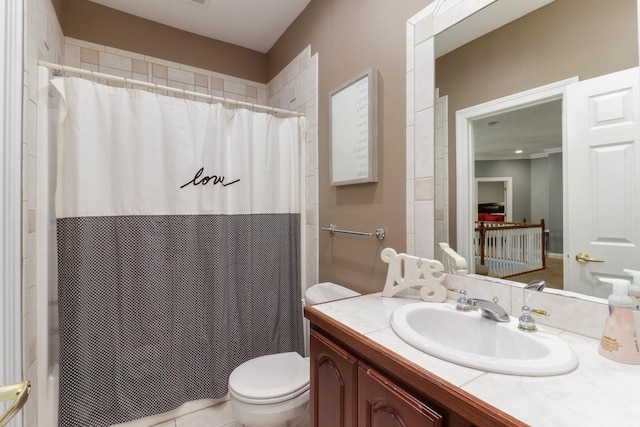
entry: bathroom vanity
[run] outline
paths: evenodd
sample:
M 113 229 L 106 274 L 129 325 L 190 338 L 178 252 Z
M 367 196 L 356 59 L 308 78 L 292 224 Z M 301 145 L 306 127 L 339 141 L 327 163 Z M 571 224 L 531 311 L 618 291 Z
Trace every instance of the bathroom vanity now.
M 316 427 L 394 425 L 401 426 L 466 427 L 487 425 L 496 426 L 523 426 L 527 425 L 466 393 L 430 372 L 403 359 L 389 349 L 346 327 L 312 308 L 305 312 L 312 323 L 310 342 L 311 372 L 311 425 Z
M 305 317 L 311 321 L 311 425 L 317 427 L 390 425 L 421 426 L 572 426 L 633 425 L 640 417 L 640 410 L 634 401 L 637 378 L 640 374 L 640 367 L 613 362 L 597 354 L 598 340 L 553 328 L 541 326 L 546 332 L 559 335 L 579 357 L 579 367 L 568 374 L 538 377 L 495 374 L 454 364 L 426 354 L 406 344 L 390 329 L 389 320 L 394 310 L 403 305 L 419 302 L 419 299 L 395 297 L 384 298 L 378 293 L 318 305 L 305 308 Z

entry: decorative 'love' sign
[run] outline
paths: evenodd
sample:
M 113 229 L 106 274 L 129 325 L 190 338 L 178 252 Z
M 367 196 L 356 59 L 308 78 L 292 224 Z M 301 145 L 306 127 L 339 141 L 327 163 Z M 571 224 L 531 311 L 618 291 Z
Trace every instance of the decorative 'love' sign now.
M 447 289 L 441 283 L 445 276 L 443 264 L 436 260 L 431 260 L 410 255 L 404 253 L 398 254 L 393 248 L 386 248 L 381 252 L 381 257 L 383 261 L 389 264 L 385 286 L 382 292 L 382 297 L 391 297 L 395 295 L 399 292 L 408 288 L 420 288 L 420 296 L 424 301 L 435 302 L 443 302 L 447 297 Z

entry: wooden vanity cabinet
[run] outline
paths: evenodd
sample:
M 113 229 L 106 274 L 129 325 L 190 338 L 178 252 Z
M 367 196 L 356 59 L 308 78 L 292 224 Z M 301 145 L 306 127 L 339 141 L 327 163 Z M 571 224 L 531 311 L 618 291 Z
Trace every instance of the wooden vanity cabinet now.
M 311 321 L 310 350 L 311 379 L 310 394 L 311 427 L 464 427 L 526 427 L 524 423 L 454 386 L 428 371 L 409 362 L 388 349 L 332 319 L 311 307 L 305 307 L 305 316 Z
M 358 372 L 358 394 L 357 399 L 358 427 L 396 427 L 412 426 L 441 427 L 443 417 L 438 413 L 404 390 L 391 380 L 370 366 L 360 362 Z
M 387 377 L 372 367 L 356 358 L 347 351 L 320 334 L 312 330 L 310 343 L 311 363 L 311 427 L 395 427 L 410 426 L 441 427 L 442 416 L 422 402 L 404 390 Z
M 311 375 L 310 396 L 311 426 L 320 427 L 355 427 L 357 418 L 356 404 L 357 400 L 357 370 L 358 363 L 357 359 L 345 350 L 314 331 L 311 331 L 310 344 L 310 359 Z

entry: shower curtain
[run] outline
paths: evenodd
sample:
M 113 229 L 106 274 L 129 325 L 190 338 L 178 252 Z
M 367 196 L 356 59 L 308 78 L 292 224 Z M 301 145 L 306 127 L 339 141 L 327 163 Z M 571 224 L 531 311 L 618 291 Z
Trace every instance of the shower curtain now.
M 225 397 L 229 373 L 245 360 L 265 354 L 303 350 L 300 275 L 300 155 L 304 118 L 279 118 L 266 114 L 162 96 L 144 91 L 111 87 L 76 78 L 59 78 L 52 82 L 61 94 L 56 197 L 58 252 L 60 350 L 59 426 L 105 426 L 171 410 L 190 400 Z

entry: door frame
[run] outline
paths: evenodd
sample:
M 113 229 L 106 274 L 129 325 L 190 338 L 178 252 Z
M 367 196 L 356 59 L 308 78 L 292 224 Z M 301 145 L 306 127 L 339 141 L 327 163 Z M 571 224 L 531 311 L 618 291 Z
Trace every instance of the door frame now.
M 484 182 L 502 182 L 504 186 L 504 196 L 503 201 L 506 207 L 505 211 L 505 215 L 503 219 L 506 222 L 511 222 L 513 218 L 513 211 L 512 206 L 513 202 L 512 183 L 512 177 L 481 177 L 479 178 L 474 178 L 475 186 L 475 192 L 473 197 L 476 199 L 476 204 L 473 205 L 474 210 L 472 218 L 477 218 L 477 206 L 478 208 L 477 200 L 478 190 L 479 183 Z
M 0 232 L 0 295 L 2 300 L 0 320 L 2 324 L 0 328 L 0 357 L 3 361 L 0 370 L 0 385 L 14 383 L 22 379 L 22 264 L 22 246 L 21 242 L 22 228 L 22 205 L 21 201 L 22 179 L 22 120 L 23 46 L 23 0 L 6 0 L 0 8 L 0 25 L 3 29 L 0 33 L 0 140 L 2 146 L 0 153 L 0 163 L 2 170 L 0 174 L 0 210 L 2 218 Z M 22 426 L 22 417 L 16 417 L 10 426 Z
M 472 122 L 493 115 L 562 98 L 562 119 L 563 123 L 562 140 L 563 151 L 566 151 L 566 144 L 564 102 L 566 87 L 580 80 L 577 76 L 566 79 L 556 82 L 459 110 L 456 113 L 456 171 L 457 175 L 456 192 L 457 210 L 456 221 L 457 229 L 457 250 L 467 261 L 469 272 L 474 274 L 475 268 L 473 249 L 473 214 L 476 209 L 476 193 L 472 191 L 475 180 L 475 160 L 473 150 L 473 139 Z M 566 172 L 566 156 L 563 156 L 563 176 Z M 566 215 L 563 219 L 563 228 L 567 228 Z M 566 182 L 563 182 L 563 194 L 566 194 Z M 564 213 L 566 211 L 566 198 L 563 198 Z M 568 238 L 565 234 L 564 239 Z
M 0 33 L 0 140 L 2 146 L 0 153 L 0 164 L 2 168 L 0 175 L 0 211 L 2 216 L 0 232 L 0 296 L 1 302 L 0 329 L 0 359 L 2 363 L 0 370 L 0 385 L 15 383 L 22 379 L 22 227 L 22 205 L 21 201 L 22 181 L 22 77 L 23 73 L 22 58 L 23 4 L 22 0 L 6 0 L 0 8 L 0 25 L 3 29 Z M 16 417 L 10 426 L 22 426 L 22 417 Z

